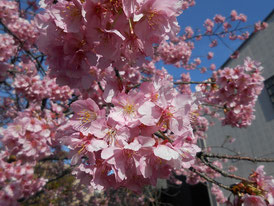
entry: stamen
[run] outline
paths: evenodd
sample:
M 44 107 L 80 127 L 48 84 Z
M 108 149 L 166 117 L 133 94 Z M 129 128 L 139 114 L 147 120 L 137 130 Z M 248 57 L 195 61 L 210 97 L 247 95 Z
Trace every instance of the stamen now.
M 123 109 L 125 110 L 123 111 L 129 115 L 133 114 L 134 112 L 135 114 L 135 109 L 133 105 L 132 104 L 128 104 L 128 102 L 124 107 Z
M 159 94 L 157 92 L 155 95 L 154 93 L 151 97 L 151 101 L 153 102 L 156 102 L 158 100 L 159 96 Z
M 106 136 L 107 140 L 110 145 L 114 142 L 116 134 L 116 130 L 112 129 L 108 129 L 110 130 L 108 131 Z
M 81 120 L 82 124 L 90 123 L 90 122 L 95 120 L 97 119 L 97 115 L 96 113 L 89 110 L 82 110 L 82 111 L 78 113 L 79 117 L 78 119 Z
M 158 24 L 157 19 L 157 14 L 158 16 L 157 10 L 152 10 L 148 12 L 148 17 L 147 15 L 148 19 L 148 23 L 150 27 L 152 27 L 153 30 L 154 28 L 153 27 Z

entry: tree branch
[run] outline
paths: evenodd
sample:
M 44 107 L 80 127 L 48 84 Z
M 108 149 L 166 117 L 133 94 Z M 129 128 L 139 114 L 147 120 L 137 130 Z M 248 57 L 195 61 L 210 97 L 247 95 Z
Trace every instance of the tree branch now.
M 178 81 L 173 83 L 176 85 L 185 84 L 216 84 L 216 82 L 212 82 L 206 81 L 202 82 L 204 81 L 196 81 L 182 82 Z
M 243 156 L 226 155 L 218 154 L 203 153 L 204 157 L 216 158 L 223 159 L 232 159 L 243 160 L 252 162 L 256 163 L 254 162 L 274 162 L 274 158 L 255 158 Z
M 72 168 L 69 168 L 65 170 L 58 176 L 57 177 L 50 180 L 44 185 L 44 188 L 49 184 L 52 182 L 56 181 L 69 174 L 72 172 Z M 21 202 L 25 202 L 32 198 L 34 198 L 45 192 L 45 189 L 43 189 L 37 192 L 33 195 L 27 198 L 22 198 L 16 201 Z
M 45 71 L 41 63 L 29 50 L 25 49 L 24 48 L 24 42 L 21 41 L 19 37 L 18 37 L 3 23 L 1 17 L 0 19 L 0 24 L 4 27 L 4 31 L 5 30 L 11 35 L 18 41 L 20 46 L 31 59 L 36 62 L 36 66 L 37 70 L 41 72 L 41 74 L 45 75 Z
M 253 183 L 253 182 L 245 178 L 232 174 L 228 173 L 212 164 L 205 159 L 205 157 L 202 152 L 201 153 L 197 153 L 200 155 L 196 155 L 203 163 L 209 167 L 222 175 L 222 176 L 231 178 L 243 181 L 243 182 L 252 183 Z
M 216 180 L 213 179 L 202 173 L 197 171 L 197 170 L 192 167 L 188 169 L 190 170 L 190 171 L 195 173 L 209 182 L 210 182 L 217 185 L 218 186 L 229 191 L 232 191 L 232 189 L 228 186 L 216 181 Z

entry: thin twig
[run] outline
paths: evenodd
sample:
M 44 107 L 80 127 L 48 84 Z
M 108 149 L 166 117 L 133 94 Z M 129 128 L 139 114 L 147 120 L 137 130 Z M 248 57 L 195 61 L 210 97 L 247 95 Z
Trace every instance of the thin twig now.
M 194 39 L 201 36 L 203 37 L 214 36 L 220 36 L 226 34 L 232 33 L 232 32 L 244 30 L 248 29 L 253 28 L 253 25 L 248 25 L 250 26 L 247 26 L 239 28 L 226 31 L 223 31 L 218 33 L 206 34 L 208 33 L 200 34 L 196 35 L 189 38 L 186 38 L 186 40 L 189 40 Z
M 184 82 L 178 81 L 173 83 L 176 85 L 185 84 L 216 84 L 216 82 L 212 82 L 206 81 L 202 82 L 204 81 L 194 81 Z
M 49 184 L 52 182 L 56 181 L 71 173 L 72 172 L 72 168 L 69 168 L 65 170 L 58 176 L 57 177 L 50 180 L 44 185 L 44 188 Z M 37 192 L 33 195 L 27 198 L 22 198 L 16 201 L 21 202 L 25 202 L 32 198 L 34 198 L 45 192 L 45 189 L 43 189 Z
M 217 185 L 218 186 L 223 188 L 224 189 L 229 190 L 227 191 L 232 191 L 232 189 L 228 186 L 221 183 L 213 179 L 202 173 L 197 171 L 197 170 L 192 167 L 188 169 L 190 170 L 190 171 L 195 173 L 209 182 L 210 182 Z
M 228 173 L 217 167 L 211 163 L 206 160 L 204 155 L 202 154 L 204 153 L 200 153 L 200 155 L 198 155 L 198 157 L 203 163 L 209 167 L 222 175 L 222 176 L 231 178 L 243 181 L 243 182 L 252 183 L 253 183 L 253 182 L 245 178 L 232 174 Z
M 24 42 L 20 41 L 22 40 L 14 34 L 2 21 L 2 19 L 0 19 L 0 24 L 4 27 L 4 31 L 5 30 L 11 35 L 19 42 L 20 46 L 26 54 L 30 57 L 31 57 L 32 60 L 36 62 L 36 64 L 37 70 L 41 72 L 41 74 L 45 75 L 45 71 L 40 61 L 28 50 L 24 48 Z
M 205 148 L 215 148 L 224 149 L 228 151 L 232 152 L 237 155 L 240 155 L 242 153 L 238 152 L 237 152 L 227 147 L 223 146 L 209 146 Z

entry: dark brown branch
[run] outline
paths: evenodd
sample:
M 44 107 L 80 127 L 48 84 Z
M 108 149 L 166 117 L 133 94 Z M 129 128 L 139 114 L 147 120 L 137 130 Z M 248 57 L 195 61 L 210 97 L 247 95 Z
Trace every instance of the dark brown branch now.
M 154 133 L 154 135 L 164 140 L 168 140 L 171 144 L 173 141 L 173 140 L 166 136 L 166 135 L 159 131 L 158 131 Z
M 118 79 L 118 80 L 122 82 L 122 78 L 120 74 L 118 69 L 114 68 L 115 74 Z
M 217 154 L 203 153 L 204 157 L 216 158 L 223 159 L 232 159 L 243 160 L 252 162 L 256 163 L 254 162 L 274 162 L 274 158 L 255 158 L 243 156 L 239 156 L 227 155 Z
M 104 92 L 104 90 L 100 82 L 98 81 L 97 83 L 101 91 Z

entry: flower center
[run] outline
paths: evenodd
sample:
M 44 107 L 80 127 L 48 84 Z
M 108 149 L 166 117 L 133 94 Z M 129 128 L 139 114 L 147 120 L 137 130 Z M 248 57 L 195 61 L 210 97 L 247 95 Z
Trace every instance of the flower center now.
M 159 96 L 159 95 L 160 94 L 156 93 L 151 96 L 151 100 L 152 102 L 156 102 L 158 100 Z
M 154 26 L 158 24 L 157 15 L 158 17 L 158 11 L 156 10 L 152 10 L 150 11 L 149 11 L 147 15 L 148 21 L 149 26 L 153 29 L 154 29 Z
M 69 14 L 66 14 L 67 18 L 70 14 L 71 17 L 74 17 L 81 16 L 81 12 L 80 11 L 77 7 L 71 5 L 67 5 L 69 6 L 66 6 L 67 11 L 68 9 Z
M 79 119 L 80 121 L 81 119 L 82 124 L 90 123 L 90 122 L 95 120 L 97 119 L 97 115 L 96 113 L 89 110 L 83 110 L 77 114 L 80 116 Z
M 124 107 L 123 109 L 125 110 L 123 111 L 129 115 L 133 114 L 135 111 L 135 109 L 133 105 L 132 104 L 128 104 L 128 102 Z

